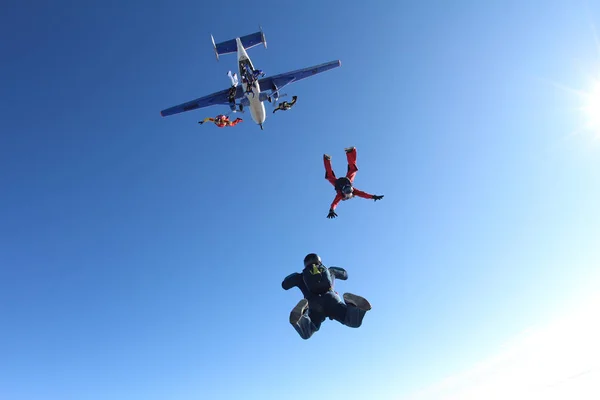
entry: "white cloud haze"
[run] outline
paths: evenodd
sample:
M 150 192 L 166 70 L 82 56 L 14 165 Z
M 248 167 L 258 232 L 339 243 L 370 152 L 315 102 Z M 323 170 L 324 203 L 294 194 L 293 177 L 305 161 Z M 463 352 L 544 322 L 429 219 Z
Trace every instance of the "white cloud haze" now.
M 600 400 L 600 294 L 598 294 L 573 311 L 542 327 L 527 330 L 509 343 L 497 354 L 467 371 L 451 377 L 414 395 L 411 400 L 493 400 L 497 399 L 524 400 Z

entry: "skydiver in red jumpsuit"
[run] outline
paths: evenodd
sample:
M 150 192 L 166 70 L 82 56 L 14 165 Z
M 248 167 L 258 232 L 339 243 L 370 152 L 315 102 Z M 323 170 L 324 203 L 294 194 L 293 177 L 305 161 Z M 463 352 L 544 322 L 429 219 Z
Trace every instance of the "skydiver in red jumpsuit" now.
M 346 176 L 341 178 L 336 178 L 335 174 L 331 166 L 331 157 L 325 153 L 323 157 L 326 172 L 325 177 L 334 187 L 336 191 L 336 195 L 331 205 L 327 218 L 333 218 L 338 217 L 334 210 L 335 210 L 340 201 L 345 201 L 357 196 L 367 199 L 380 200 L 385 196 L 381 195 L 374 195 L 364 192 L 353 187 L 353 182 L 358 169 L 356 163 L 357 155 L 355 147 L 350 147 L 345 149 L 347 157 L 348 167 Z
M 229 120 L 229 117 L 219 114 L 221 115 L 218 115 L 214 118 L 208 117 L 203 120 L 197 123 L 202 124 L 206 122 L 214 122 L 214 123 L 217 127 L 222 128 L 226 126 L 230 126 L 232 127 L 243 121 L 241 118 L 236 118 L 236 120 L 232 121 Z

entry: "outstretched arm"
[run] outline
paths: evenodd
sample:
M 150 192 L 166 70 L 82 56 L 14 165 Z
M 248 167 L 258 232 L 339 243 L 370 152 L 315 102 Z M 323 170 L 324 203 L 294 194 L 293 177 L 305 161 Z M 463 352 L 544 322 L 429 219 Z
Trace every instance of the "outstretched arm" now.
M 301 278 L 301 275 L 298 273 L 292 273 L 286 277 L 282 283 L 282 287 L 284 290 L 288 290 L 298 285 Z
M 335 210 L 337 206 L 342 199 L 343 195 L 338 192 L 336 192 L 336 195 L 332 203 L 331 202 L 330 210 Z
M 211 121 L 209 122 L 214 122 L 215 120 L 214 118 L 208 117 L 203 120 L 198 122 L 200 124 L 202 124 Z
M 373 199 L 373 195 L 354 188 L 353 193 L 356 196 L 367 199 Z
M 329 267 L 329 269 L 332 274 L 337 279 L 342 280 L 346 280 L 348 279 L 348 275 L 345 269 L 338 267 Z
M 339 193 L 337 193 L 335 198 L 330 207 L 329 214 L 328 212 L 327 218 L 335 218 L 338 216 L 337 215 L 334 210 L 335 210 L 336 207 L 341 200 L 342 199 L 342 195 Z
M 375 201 L 380 200 L 385 196 L 381 195 L 372 195 L 368 193 L 358 190 L 355 188 L 353 193 L 357 196 L 360 197 L 368 199 L 372 199 Z

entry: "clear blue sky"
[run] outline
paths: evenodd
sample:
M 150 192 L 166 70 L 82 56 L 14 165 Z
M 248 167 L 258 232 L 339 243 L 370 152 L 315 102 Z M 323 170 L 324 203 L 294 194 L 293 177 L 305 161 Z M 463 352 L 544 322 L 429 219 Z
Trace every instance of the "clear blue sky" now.
M 599 50 L 592 25 L 600 19 L 600 5 L 577 1 L 358 2 L 208 2 L 177 1 L 3 2 L 0 24 L 0 400 L 304 399 L 308 396 L 353 399 L 396 399 L 477 362 L 530 324 L 545 320 L 567 303 L 597 287 L 600 261 L 600 142 L 577 109 L 583 99 L 573 91 L 587 91 L 600 69 Z M 286 93 L 300 97 L 294 110 L 269 114 L 263 132 L 249 119 L 231 130 L 197 125 L 197 121 L 228 109 L 218 107 L 162 118 L 159 110 L 228 87 L 226 72 L 236 66 L 234 55 L 215 60 L 209 34 L 219 41 L 254 32 L 261 23 L 269 45 L 249 50 L 254 64 L 271 75 L 340 58 L 342 67 L 292 85 Z M 374 306 L 359 330 L 327 320 L 311 340 L 303 341 L 288 323 L 289 312 L 301 296 L 299 290 L 283 291 L 279 285 L 285 276 L 300 269 L 307 252 L 319 252 L 325 264 L 345 267 L 350 280 L 338 283 L 336 290 L 364 295 Z M 359 171 L 355 183 L 359 189 L 386 196 L 381 202 L 357 199 L 340 204 L 336 220 L 325 218 L 335 192 L 323 176 L 322 153 L 331 154 L 335 171 L 344 173 L 344 147 L 357 146 Z

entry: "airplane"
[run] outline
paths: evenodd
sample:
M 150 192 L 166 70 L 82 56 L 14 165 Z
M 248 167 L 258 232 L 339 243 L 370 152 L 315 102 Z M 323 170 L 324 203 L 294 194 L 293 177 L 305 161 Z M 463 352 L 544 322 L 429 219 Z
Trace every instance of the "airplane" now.
M 261 27 L 258 32 L 215 44 L 214 38 L 211 34 L 213 46 L 217 60 L 219 62 L 219 56 L 224 54 L 237 53 L 239 72 L 242 82 L 236 89 L 235 100 L 240 99 L 241 106 L 250 108 L 252 119 L 263 129 L 263 124 L 267 118 L 264 104 L 265 100 L 276 103 L 280 96 L 281 89 L 292 83 L 341 66 L 341 61 L 337 60 L 261 79 L 255 79 L 253 75 L 255 69 L 248 55 L 246 50 L 261 44 L 267 49 L 266 39 Z M 229 88 L 200 98 L 177 105 L 161 111 L 163 117 L 194 110 L 214 105 L 229 105 L 228 95 Z

